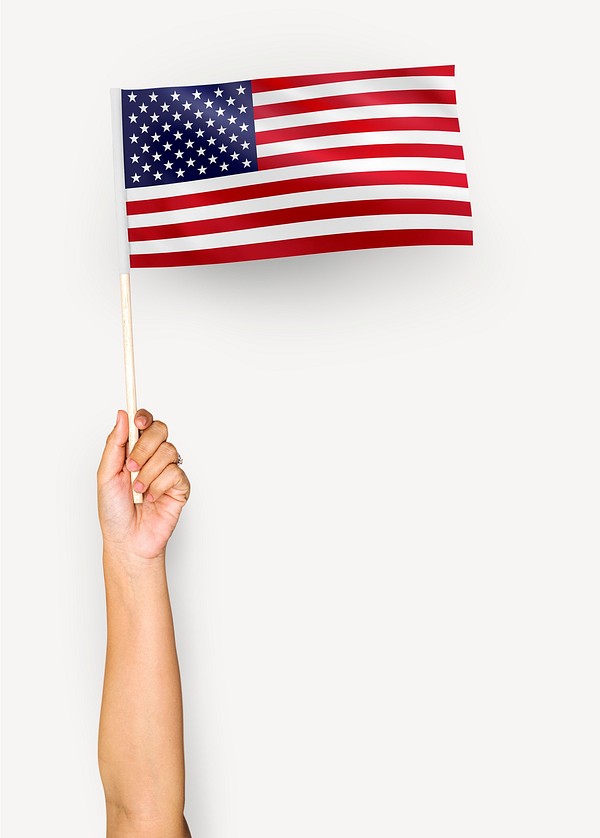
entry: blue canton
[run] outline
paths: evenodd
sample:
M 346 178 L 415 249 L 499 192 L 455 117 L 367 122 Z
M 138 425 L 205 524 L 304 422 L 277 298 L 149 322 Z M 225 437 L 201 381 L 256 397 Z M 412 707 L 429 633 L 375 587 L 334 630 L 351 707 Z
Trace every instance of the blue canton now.
M 125 185 L 128 188 L 201 180 L 258 170 L 251 88 L 250 80 L 218 85 L 122 91 L 122 109 Z

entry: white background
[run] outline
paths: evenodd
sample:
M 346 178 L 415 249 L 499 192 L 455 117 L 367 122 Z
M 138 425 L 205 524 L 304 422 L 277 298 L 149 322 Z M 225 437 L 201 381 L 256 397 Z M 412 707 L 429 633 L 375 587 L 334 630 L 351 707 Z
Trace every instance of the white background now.
M 597 125 L 591 25 L 583 4 L 442 2 L 280 3 L 105 2 L 97 7 L 71 2 L 23 4 L 9 0 L 5 15 L 4 483 L 4 825 L 6 838 L 102 836 L 104 829 L 103 797 L 95 759 L 105 633 L 94 471 L 105 439 L 124 400 L 108 88 L 210 82 L 295 73 L 456 62 L 459 109 L 475 218 L 475 248 L 402 249 L 136 274 L 132 276 L 139 403 L 167 422 L 193 484 L 191 499 L 170 547 L 168 561 L 185 700 L 188 818 L 194 838 L 444 838 L 599 835 L 599 486 Z

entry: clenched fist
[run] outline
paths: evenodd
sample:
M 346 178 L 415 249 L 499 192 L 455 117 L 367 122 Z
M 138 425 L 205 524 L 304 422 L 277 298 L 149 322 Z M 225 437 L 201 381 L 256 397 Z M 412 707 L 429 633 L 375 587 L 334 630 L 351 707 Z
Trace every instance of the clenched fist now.
M 142 433 L 126 461 L 126 446 L 128 439 L 128 417 L 126 411 L 119 409 L 115 426 L 108 436 L 97 474 L 98 498 L 98 509 L 105 550 L 145 560 L 164 555 L 167 542 L 176 525 L 182 510 L 190 495 L 190 484 L 184 471 L 177 465 L 178 454 L 174 445 L 167 440 L 168 428 L 163 422 L 155 420 L 147 410 L 138 410 L 135 416 L 135 425 Z M 135 490 L 143 494 L 143 504 L 134 504 L 132 495 L 131 472 L 139 472 L 134 486 Z

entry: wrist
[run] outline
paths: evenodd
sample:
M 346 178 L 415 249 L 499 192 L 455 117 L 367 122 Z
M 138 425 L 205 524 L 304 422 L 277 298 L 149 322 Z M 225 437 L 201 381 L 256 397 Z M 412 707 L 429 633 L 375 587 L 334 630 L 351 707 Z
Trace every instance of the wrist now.
M 103 572 L 105 587 L 109 628 L 124 622 L 129 626 L 129 632 L 136 626 L 152 623 L 168 598 L 168 587 L 164 552 L 151 559 L 105 544 L 103 551 Z
M 165 549 L 151 557 L 139 554 L 127 548 L 104 541 L 102 557 L 104 569 L 112 574 L 123 574 L 131 578 L 155 575 L 158 572 L 164 572 L 166 555 Z

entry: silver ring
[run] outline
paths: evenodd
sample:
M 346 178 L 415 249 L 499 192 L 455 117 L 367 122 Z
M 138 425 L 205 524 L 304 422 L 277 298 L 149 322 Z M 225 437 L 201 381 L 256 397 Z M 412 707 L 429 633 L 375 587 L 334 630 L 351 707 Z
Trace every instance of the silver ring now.
M 183 459 L 180 454 L 178 454 L 177 463 L 178 466 L 182 464 L 183 463 Z

